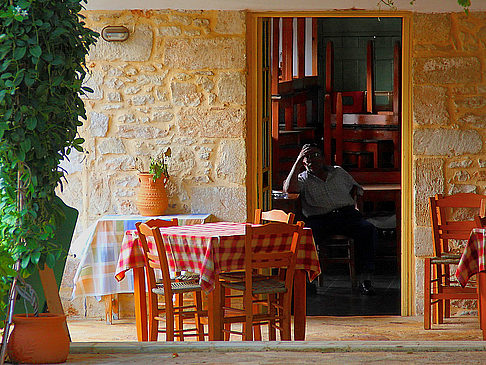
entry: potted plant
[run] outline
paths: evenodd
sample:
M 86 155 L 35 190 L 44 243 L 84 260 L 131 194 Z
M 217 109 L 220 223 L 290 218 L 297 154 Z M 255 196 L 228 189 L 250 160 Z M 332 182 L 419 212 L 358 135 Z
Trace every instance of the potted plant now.
M 168 201 L 165 187 L 169 177 L 168 168 L 168 161 L 171 156 L 171 150 L 169 146 L 165 152 L 151 159 L 148 172 L 139 172 L 139 179 L 140 185 L 137 196 L 137 206 L 141 215 L 146 216 L 153 216 L 162 215 L 168 207 Z
M 8 330 L 11 323 L 17 293 L 22 293 L 16 283 L 46 266 L 53 268 L 58 261 L 65 259 L 65 252 L 55 239 L 56 232 L 65 220 L 62 204 L 55 192 L 65 174 L 58 166 L 61 160 L 67 157 L 72 149 L 82 151 L 83 139 L 78 136 L 77 129 L 82 123 L 79 118 L 86 118 L 84 104 L 79 95 L 90 90 L 81 86 L 86 73 L 85 58 L 90 46 L 96 41 L 97 34 L 84 26 L 83 18 L 79 13 L 83 8 L 84 0 L 8 0 L 0 3 L 0 276 L 0 327 L 6 324 L 2 340 L 0 364 L 4 362 Z M 38 355 L 41 349 L 48 348 L 46 341 L 56 337 L 48 329 L 41 338 L 40 346 L 32 343 L 22 345 L 35 350 L 25 354 Z M 15 359 L 13 361 L 35 363 L 36 359 Z M 51 362 L 42 357 L 41 362 Z M 66 348 L 59 345 L 58 351 Z

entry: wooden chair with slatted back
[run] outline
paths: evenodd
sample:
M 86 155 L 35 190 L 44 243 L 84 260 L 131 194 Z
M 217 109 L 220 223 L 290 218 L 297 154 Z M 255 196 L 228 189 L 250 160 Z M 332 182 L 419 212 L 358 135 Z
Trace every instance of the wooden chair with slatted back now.
M 477 229 L 478 228 L 486 228 L 486 199 L 482 199 L 481 202 L 480 208 L 479 215 L 475 216 L 475 221 Z
M 434 257 L 425 258 L 424 283 L 424 329 L 431 329 L 431 307 L 433 307 L 432 316 L 433 323 L 444 323 L 444 318 L 450 318 L 450 299 L 478 299 L 477 289 L 474 284 L 463 289 L 455 279 L 454 272 L 451 273 L 451 265 L 457 265 L 461 257 L 460 246 L 460 241 L 467 241 L 472 230 L 477 224 L 473 217 L 478 215 L 482 201 L 486 196 L 473 193 L 461 193 L 444 197 L 440 194 L 429 198 L 433 241 Z M 456 245 L 456 250 L 452 245 Z
M 282 222 L 286 223 L 293 224 L 295 218 L 295 214 L 291 212 L 287 213 L 283 210 L 275 209 L 268 211 L 262 211 L 262 209 L 256 209 L 255 211 L 254 224 L 260 224 L 264 221 Z
M 223 324 L 244 323 L 243 331 L 229 330 L 233 333 L 241 335 L 245 341 L 253 340 L 253 326 L 268 324 L 269 328 L 269 340 L 276 340 L 276 328 L 280 331 L 281 340 L 291 340 L 290 330 L 291 326 L 291 301 L 298 244 L 303 230 L 304 223 L 299 221 L 296 225 L 279 222 L 272 222 L 259 226 L 246 225 L 245 244 L 245 272 L 244 279 L 240 281 L 220 281 L 223 289 L 229 288 L 243 293 L 243 308 L 235 307 L 227 307 L 225 297 L 228 290 L 221 290 L 223 307 Z M 258 247 L 255 241 L 264 239 L 281 240 L 288 243 L 286 249 L 270 251 L 254 251 L 254 247 Z M 265 269 L 270 270 L 278 267 L 278 273 L 254 281 L 254 270 Z M 254 299 L 256 295 L 265 296 L 266 311 L 259 306 L 255 306 Z M 227 316 L 228 312 L 234 313 L 238 312 L 242 314 Z M 228 331 L 226 325 L 224 331 Z
M 166 341 L 172 341 L 176 338 L 181 341 L 186 337 L 196 337 L 200 340 L 204 340 L 205 333 L 201 318 L 207 315 L 207 311 L 203 311 L 201 289 L 199 282 L 199 276 L 189 274 L 177 275 L 174 279 L 170 276 L 167 254 L 159 228 L 174 226 L 178 225 L 177 218 L 170 221 L 155 219 L 145 223 L 137 222 L 136 226 L 143 251 L 145 263 L 145 268 L 148 290 L 149 306 L 148 310 L 149 324 L 149 341 L 157 341 L 158 333 L 166 333 Z M 184 294 L 193 294 L 194 305 L 184 305 Z M 184 328 L 184 319 L 190 319 L 195 321 L 195 328 Z M 160 270 L 162 274 L 162 279 L 157 281 L 154 269 Z M 153 241 L 156 250 L 150 250 L 148 238 Z M 159 329 L 159 322 L 165 320 L 165 328 Z M 165 300 L 160 304 L 157 296 L 162 296 Z M 165 313 L 165 318 L 161 316 Z
M 263 211 L 259 208 L 255 209 L 254 224 L 261 224 L 265 222 L 280 222 L 292 224 L 294 222 L 295 214 L 291 212 L 287 213 L 283 210 L 275 209 L 268 211 Z M 219 277 L 223 280 L 241 281 L 244 277 L 244 271 L 239 271 L 233 272 L 221 273 Z M 228 288 L 226 295 L 226 304 L 229 308 L 232 299 L 238 298 L 242 295 L 232 295 Z M 254 326 L 254 334 L 255 340 L 261 340 L 261 331 L 260 326 Z M 231 331 L 231 324 L 227 323 L 225 326 L 226 330 L 224 335 L 226 340 L 229 340 Z M 255 281 L 263 277 L 255 272 L 254 279 Z

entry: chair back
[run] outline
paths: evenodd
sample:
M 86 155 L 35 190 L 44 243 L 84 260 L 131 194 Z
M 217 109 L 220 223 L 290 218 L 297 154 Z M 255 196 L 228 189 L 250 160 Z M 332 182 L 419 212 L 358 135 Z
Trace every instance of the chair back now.
M 438 257 L 443 256 L 444 253 L 449 253 L 451 248 L 449 240 L 468 240 L 472 229 L 476 227 L 477 223 L 474 217 L 479 214 L 482 199 L 486 199 L 486 196 L 473 193 L 460 193 L 448 196 L 443 196 L 439 194 L 429 198 L 430 206 L 430 212 L 434 245 L 434 255 Z
M 288 289 L 292 287 L 296 261 L 298 244 L 303 231 L 304 223 L 300 221 L 296 224 L 290 224 L 279 222 L 272 222 L 256 227 L 246 223 L 245 246 L 245 283 L 246 287 L 251 287 L 251 282 L 252 274 L 254 269 L 270 268 L 286 268 L 284 273 L 281 269 L 280 279 L 285 281 L 285 285 Z M 273 240 L 276 248 L 275 250 L 269 251 L 265 250 L 256 252 L 254 250 L 256 240 L 265 239 L 265 235 L 269 239 Z M 284 247 L 286 249 L 277 249 Z
M 171 283 L 167 254 L 162 238 L 161 233 L 159 228 L 169 227 L 178 225 L 178 219 L 167 220 L 157 219 L 153 219 L 144 223 L 140 222 L 136 223 L 136 226 L 138 233 L 144 256 L 147 281 L 149 293 L 156 287 L 156 279 L 154 269 L 159 269 L 162 274 L 162 281 L 166 298 L 172 298 Z M 150 237 L 152 238 L 156 248 L 156 254 L 150 251 L 147 239 Z
M 474 217 L 476 225 L 476 228 L 486 228 L 486 199 L 482 199 L 481 202 L 479 214 Z
M 263 221 L 276 222 L 282 222 L 286 223 L 293 224 L 294 219 L 296 214 L 290 212 L 286 213 L 285 211 L 276 209 L 268 211 L 262 211 L 262 209 L 256 209 L 255 211 L 254 224 L 262 224 Z

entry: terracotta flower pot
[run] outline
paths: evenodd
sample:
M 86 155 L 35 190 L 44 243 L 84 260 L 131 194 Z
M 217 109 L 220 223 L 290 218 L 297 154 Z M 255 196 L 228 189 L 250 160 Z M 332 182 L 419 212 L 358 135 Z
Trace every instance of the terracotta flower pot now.
M 13 316 L 14 328 L 9 338 L 7 348 L 7 352 L 10 358 L 13 363 L 42 364 L 61 363 L 65 362 L 69 354 L 70 340 L 66 324 L 66 316 L 47 313 L 40 313 L 39 317 L 35 317 L 31 314 L 27 317 L 25 314 Z
M 168 207 L 168 200 L 164 182 L 165 178 L 163 176 L 154 182 L 153 179 L 153 175 L 148 173 L 140 173 L 139 176 L 140 186 L 138 191 L 136 204 L 141 215 L 146 216 L 153 216 L 162 215 Z

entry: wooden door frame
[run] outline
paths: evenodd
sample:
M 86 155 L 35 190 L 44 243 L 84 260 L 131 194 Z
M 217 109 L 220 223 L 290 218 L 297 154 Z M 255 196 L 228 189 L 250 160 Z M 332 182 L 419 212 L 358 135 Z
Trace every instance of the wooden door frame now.
M 260 205 L 258 190 L 258 170 L 260 154 L 258 151 L 259 111 L 261 107 L 259 78 L 261 50 L 259 27 L 259 23 L 262 18 L 285 17 L 393 17 L 402 19 L 402 126 L 401 185 L 402 189 L 401 202 L 401 297 L 401 316 L 407 316 L 415 314 L 415 261 L 413 244 L 412 187 L 412 90 L 411 49 L 412 13 L 403 11 L 365 11 L 347 10 L 345 11 L 280 12 L 247 12 L 246 17 L 247 31 L 246 35 L 247 45 L 247 131 L 247 211 L 248 217 L 252 217 L 255 208 Z

